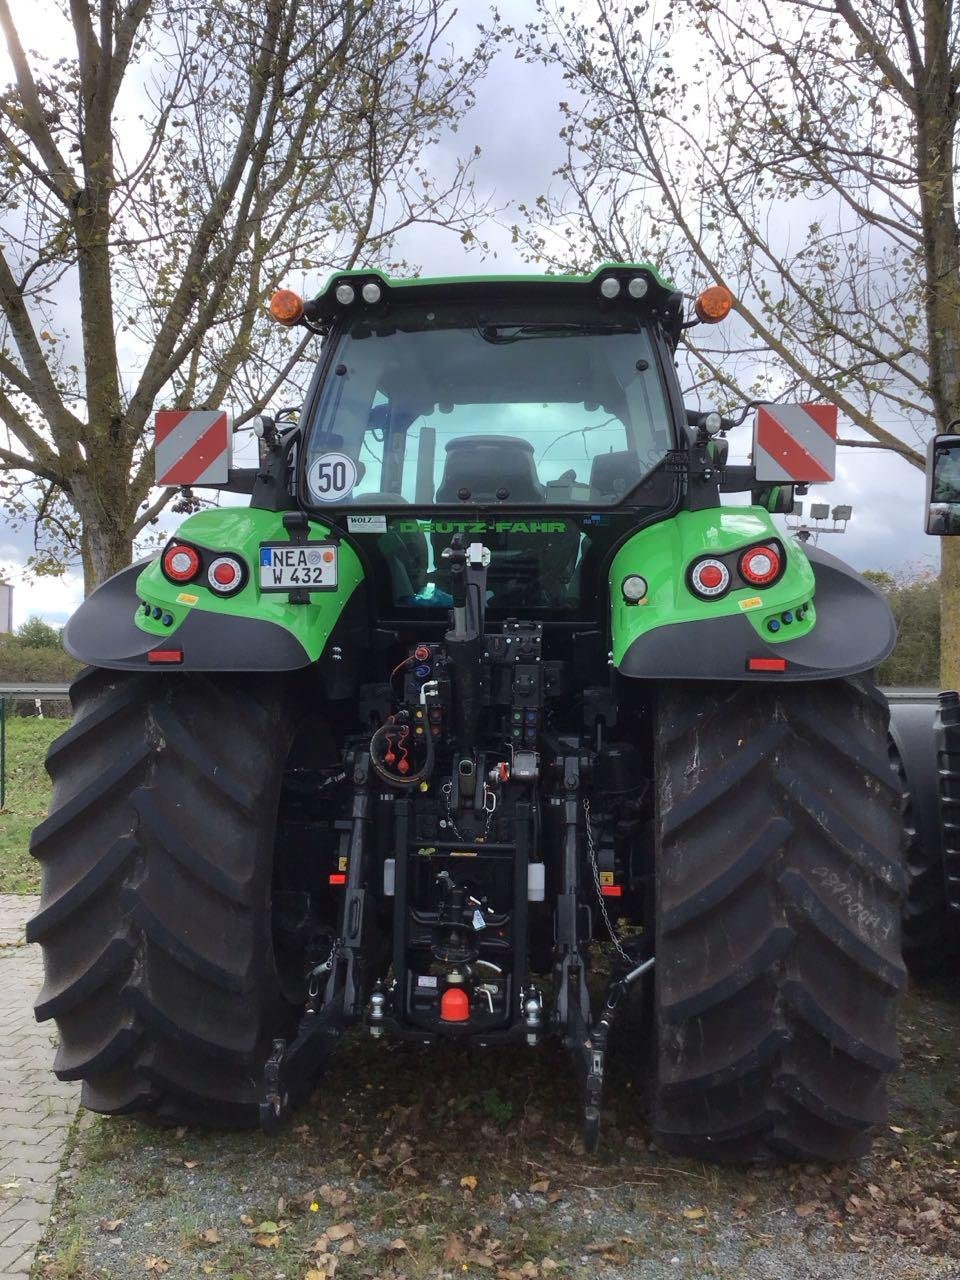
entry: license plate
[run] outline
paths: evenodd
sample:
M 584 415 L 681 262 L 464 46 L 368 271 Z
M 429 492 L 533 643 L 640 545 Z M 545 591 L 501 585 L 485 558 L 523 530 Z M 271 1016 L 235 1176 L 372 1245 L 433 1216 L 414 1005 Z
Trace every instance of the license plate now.
M 310 542 L 302 545 L 282 544 L 260 544 L 260 591 L 287 591 L 296 589 L 312 591 L 337 589 L 338 581 L 338 549 L 334 544 Z

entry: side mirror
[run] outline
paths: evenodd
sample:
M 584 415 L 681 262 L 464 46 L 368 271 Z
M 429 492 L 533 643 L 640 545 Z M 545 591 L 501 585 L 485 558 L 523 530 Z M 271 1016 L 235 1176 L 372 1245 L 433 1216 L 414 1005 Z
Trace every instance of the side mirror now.
M 782 484 L 755 488 L 751 491 L 754 505 L 761 506 L 769 512 L 775 514 L 792 514 L 794 510 L 795 494 L 795 486 L 788 484 Z
M 927 534 L 939 536 L 960 536 L 960 435 L 936 435 L 928 442 L 926 468 L 926 517 L 925 530 Z

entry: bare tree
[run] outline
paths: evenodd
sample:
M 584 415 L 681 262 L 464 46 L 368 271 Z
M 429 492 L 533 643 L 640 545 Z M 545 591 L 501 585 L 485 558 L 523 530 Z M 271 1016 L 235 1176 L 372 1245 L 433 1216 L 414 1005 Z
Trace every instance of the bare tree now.
M 529 57 L 559 62 L 572 91 L 562 130 L 569 149 L 558 192 L 543 198 L 516 233 L 531 253 L 564 264 L 652 257 L 685 282 L 722 282 L 734 290 L 741 324 L 730 329 L 728 348 L 693 340 L 703 380 L 719 381 L 731 395 L 786 395 L 803 388 L 834 401 L 862 433 L 844 443 L 894 451 L 915 466 L 923 466 L 922 439 L 960 415 L 960 247 L 955 186 L 960 110 L 960 30 L 951 0 L 807 0 L 678 0 L 670 6 L 594 0 L 574 14 L 549 0 L 538 0 L 539 22 L 517 35 Z M 942 541 L 943 677 L 954 688 L 960 680 L 960 545 Z
M 0 0 L 0 20 L 16 79 L 0 98 L 0 316 L 0 461 L 8 468 L 0 492 L 13 518 L 33 516 L 39 537 L 38 566 L 50 571 L 78 546 L 88 590 L 130 560 L 132 541 L 174 495 L 173 489 L 151 495 L 153 462 L 149 426 L 155 406 L 212 408 L 242 400 L 251 415 L 269 401 L 295 368 L 304 344 L 264 322 L 264 300 L 288 274 L 367 264 L 393 265 L 398 234 L 412 223 L 436 223 L 470 240 L 478 213 L 468 160 L 457 163 L 443 182 L 432 175 L 425 156 L 472 104 L 472 88 L 488 63 L 492 41 L 482 38 L 464 58 L 450 51 L 448 29 L 454 12 L 448 0 L 225 0 L 214 6 L 150 0 L 63 0 L 62 19 L 75 38 L 76 56 L 58 60 L 27 52 L 7 0 Z

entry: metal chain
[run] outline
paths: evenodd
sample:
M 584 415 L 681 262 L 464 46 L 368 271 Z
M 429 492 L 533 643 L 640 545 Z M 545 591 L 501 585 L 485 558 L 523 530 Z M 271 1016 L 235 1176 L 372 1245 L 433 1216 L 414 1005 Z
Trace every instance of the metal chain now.
M 588 856 L 592 872 L 600 910 L 609 935 L 615 949 L 619 956 L 631 969 L 635 962 L 625 951 L 616 933 L 608 911 L 603 893 L 592 827 L 590 801 L 584 796 L 583 803 L 585 822 Z
M 496 807 L 489 809 L 485 807 L 486 819 L 484 829 L 481 835 L 468 838 L 460 832 L 453 817 L 450 801 L 452 790 L 452 784 L 447 782 L 440 788 L 445 799 L 448 826 L 457 839 L 465 843 L 485 843 L 490 832 Z M 485 796 L 487 790 L 485 785 Z
M 342 935 L 334 938 L 328 958 L 314 967 L 309 973 L 308 994 L 312 1000 L 319 994 L 319 977 L 331 971 L 335 964 L 343 944 Z

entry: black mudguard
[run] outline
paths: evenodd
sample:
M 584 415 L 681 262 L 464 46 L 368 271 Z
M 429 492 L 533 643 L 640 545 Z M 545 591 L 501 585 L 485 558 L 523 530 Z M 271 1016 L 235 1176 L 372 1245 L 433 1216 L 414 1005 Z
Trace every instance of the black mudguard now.
M 311 659 L 297 638 L 285 628 L 263 620 L 197 610 L 192 611 L 168 638 L 149 633 L 136 626 L 135 615 L 140 603 L 135 584 L 148 559 L 124 569 L 101 585 L 75 612 L 64 629 L 63 644 L 71 656 L 88 665 L 125 670 L 170 670 L 172 666 L 150 663 L 147 654 L 152 650 L 181 649 L 185 660 L 172 668 L 196 671 L 289 671 L 310 665 Z
M 814 680 L 848 676 L 873 669 L 891 653 L 896 640 L 895 620 L 882 593 L 838 558 L 817 548 L 804 548 L 815 574 L 816 625 L 807 635 L 770 644 L 759 637 L 745 614 L 666 625 L 637 638 L 627 650 L 619 667 L 622 676 L 657 679 L 764 681 Z M 786 669 L 774 672 L 748 670 L 749 658 L 786 659 Z

